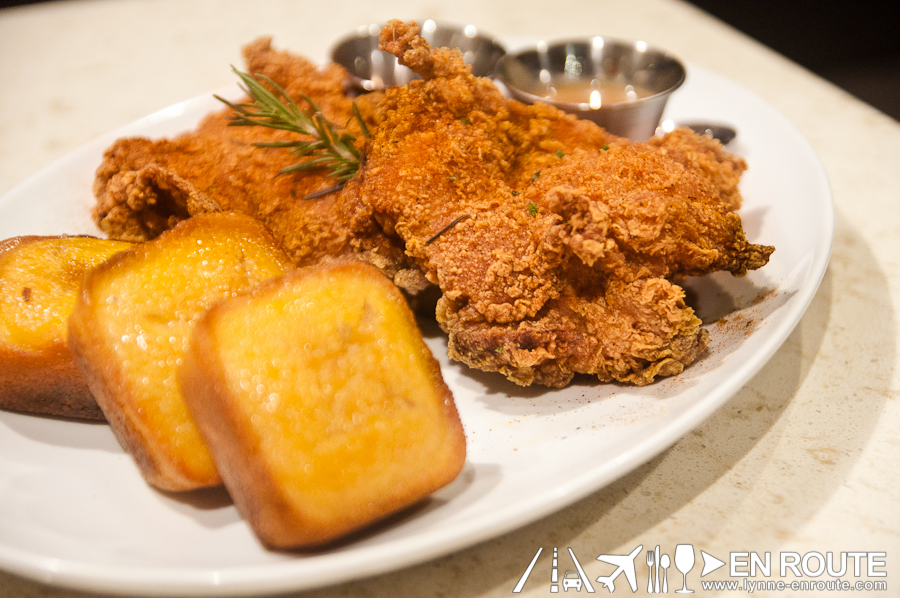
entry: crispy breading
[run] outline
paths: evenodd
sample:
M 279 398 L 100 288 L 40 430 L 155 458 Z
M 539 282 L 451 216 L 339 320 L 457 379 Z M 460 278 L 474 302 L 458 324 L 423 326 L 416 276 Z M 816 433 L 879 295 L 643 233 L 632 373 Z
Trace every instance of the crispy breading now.
M 708 344 L 709 335 L 691 309 L 685 305 L 681 288 L 662 278 L 647 278 L 628 283 L 612 279 L 603 284 L 576 286 L 567 278 L 557 297 L 547 302 L 537 317 L 505 324 L 489 323 L 478 317 L 467 307 L 457 310 L 446 300 L 440 300 L 437 315 L 442 327 L 449 333 L 449 353 L 451 357 L 477 369 L 500 372 L 519 385 L 539 384 L 556 387 L 566 386 L 575 373 L 595 375 L 603 382 L 616 381 L 640 385 L 652 382 L 656 376 L 673 375 L 679 373 L 702 353 Z
M 655 143 L 631 143 L 544 104 L 527 106 L 505 98 L 490 81 L 473 77 L 458 53 L 430 49 L 414 23 L 390 22 L 381 30 L 381 45 L 424 78 L 387 91 L 378 109 L 383 121 L 365 147 L 367 162 L 361 174 L 360 196 L 379 222 L 403 239 L 407 252 L 442 291 L 437 318 L 449 335 L 451 356 L 481 370 L 500 371 L 519 384 L 563 385 L 577 372 L 597 375 L 600 379 L 646 384 L 656 376 L 677 373 L 704 351 L 708 336 L 670 278 L 726 270 L 739 276 L 766 263 L 773 248 L 748 243 L 732 204 L 741 163 L 685 129 Z
M 650 277 L 698 276 L 721 270 L 741 275 L 766 263 L 773 248 L 748 243 L 743 232 L 740 216 L 725 203 L 712 180 L 672 159 L 652 145 L 637 143 L 626 145 L 613 145 L 602 151 L 575 151 L 559 159 L 556 164 L 543 170 L 526 191 L 525 198 L 560 215 L 563 220 L 552 230 L 553 241 L 565 244 L 582 260 L 612 277 L 627 281 Z
M 122 138 L 108 148 L 95 177 L 94 190 L 97 200 L 93 215 L 100 228 L 112 238 L 140 241 L 151 239 L 190 215 L 217 210 L 237 211 L 257 218 L 268 226 L 298 267 L 351 255 L 373 264 L 397 279 L 408 291 L 422 290 L 427 284 L 416 270 L 409 271 L 401 245 L 384 234 L 371 218 L 369 209 L 359 201 L 355 181 L 339 192 L 306 201 L 302 197 L 335 184 L 324 172 L 278 175 L 279 171 L 294 162 L 294 157 L 282 149 L 256 147 L 253 143 L 297 139 L 291 132 L 253 127 L 229 127 L 231 110 L 226 108 L 205 118 L 197 129 L 172 139 L 152 140 L 144 138 Z M 361 137 L 353 116 L 352 102 L 341 87 L 346 72 L 336 64 L 320 68 L 300 56 L 273 50 L 269 38 L 262 38 L 244 48 L 249 72 L 271 78 L 299 103 L 301 92 L 311 97 L 333 123 L 348 123 L 348 131 Z M 374 124 L 373 107 L 378 98 L 367 96 L 356 101 L 364 117 Z
M 740 209 L 742 199 L 738 186 L 742 174 L 747 168 L 746 162 L 740 157 L 727 151 L 719 140 L 705 135 L 698 135 L 688 128 L 678 128 L 663 136 L 650 138 L 647 142 L 662 149 L 664 154 L 688 168 L 701 171 L 711 180 L 718 190 L 721 198 L 734 210 Z
M 297 198 L 331 183 L 321 172 L 275 176 L 292 158 L 282 150 L 253 147 L 253 142 L 292 138 L 288 133 L 251 128 L 229 128 L 227 110 L 207 118 L 196 131 L 168 141 L 122 140 L 109 150 L 97 177 L 98 223 L 114 236 L 150 237 L 193 212 L 228 208 L 253 215 L 269 226 L 298 266 L 349 256 L 374 264 L 403 288 L 416 294 L 430 286 L 439 291 L 438 320 L 448 333 L 451 356 L 479 369 L 501 372 L 520 384 L 562 385 L 578 372 L 639 385 L 679 371 L 704 351 L 708 338 L 673 278 L 724 270 L 739 276 L 766 263 L 774 248 L 748 242 L 741 227 L 738 182 L 747 164 L 715 142 L 683 128 L 645 143 L 633 143 L 545 104 L 527 105 L 505 98 L 490 79 L 476 78 L 457 51 L 429 47 L 413 22 L 390 21 L 381 31 L 380 44 L 424 79 L 355 99 L 373 135 L 359 145 L 365 158 L 358 173 L 341 191 L 308 202 Z M 338 124 L 351 121 L 352 105 L 342 86 L 343 71 L 332 64 L 320 69 L 299 57 L 273 51 L 265 38 L 245 49 L 250 72 L 268 75 L 295 97 L 305 92 L 321 105 L 327 117 Z

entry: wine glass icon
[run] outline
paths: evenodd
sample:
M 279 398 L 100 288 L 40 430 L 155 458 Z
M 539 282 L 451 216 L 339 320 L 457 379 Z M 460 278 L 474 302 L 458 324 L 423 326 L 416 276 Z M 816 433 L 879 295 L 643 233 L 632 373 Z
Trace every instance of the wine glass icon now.
M 693 567 L 695 563 L 695 555 L 693 545 L 689 544 L 680 544 L 676 546 L 674 558 L 675 567 L 683 574 L 683 588 L 675 591 L 678 593 L 695 593 L 686 587 L 686 578 L 687 574 Z

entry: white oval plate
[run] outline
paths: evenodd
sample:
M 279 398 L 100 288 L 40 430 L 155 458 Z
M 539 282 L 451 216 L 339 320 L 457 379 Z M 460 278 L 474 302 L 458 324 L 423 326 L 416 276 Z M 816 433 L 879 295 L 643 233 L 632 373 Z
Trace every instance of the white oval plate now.
M 722 273 L 687 283 L 713 338 L 708 353 L 681 375 L 639 389 L 580 380 L 563 390 L 520 389 L 496 375 L 483 374 L 447 360 L 445 337 L 433 326 L 424 326 L 427 339 L 455 396 L 468 437 L 468 460 L 459 479 L 419 506 L 333 549 L 312 554 L 274 553 L 261 547 L 222 489 L 201 492 L 185 497 L 160 493 L 147 486 L 106 425 L 88 424 L 0 412 L 0 567 L 24 576 L 72 588 L 127 594 L 255 595 L 321 586 L 397 569 L 459 550 L 541 518 L 606 485 L 666 449 L 720 407 L 773 355 L 801 318 L 814 295 L 828 264 L 833 232 L 833 210 L 829 186 L 821 164 L 804 138 L 782 115 L 746 90 L 702 68 L 690 65 L 687 83 L 671 98 L 667 119 L 732 122 L 741 133 L 730 149 L 744 156 L 751 167 L 741 183 L 745 201 L 741 212 L 749 240 L 777 246 L 768 266 L 741 279 Z M 98 233 L 89 217 L 92 178 L 103 151 L 114 139 L 126 135 L 169 136 L 191 129 L 203 115 L 222 106 L 210 96 L 186 101 L 105 136 L 56 162 L 0 198 L 0 239 L 25 234 Z M 711 323 L 724 317 L 725 326 Z

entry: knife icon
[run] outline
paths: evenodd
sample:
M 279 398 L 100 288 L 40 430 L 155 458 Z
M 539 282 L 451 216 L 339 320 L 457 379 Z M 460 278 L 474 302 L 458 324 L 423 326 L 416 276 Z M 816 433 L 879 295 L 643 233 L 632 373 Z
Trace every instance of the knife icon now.
M 655 549 L 655 557 L 654 561 L 655 573 L 655 584 L 654 593 L 660 593 L 659 571 L 660 548 L 658 544 Z

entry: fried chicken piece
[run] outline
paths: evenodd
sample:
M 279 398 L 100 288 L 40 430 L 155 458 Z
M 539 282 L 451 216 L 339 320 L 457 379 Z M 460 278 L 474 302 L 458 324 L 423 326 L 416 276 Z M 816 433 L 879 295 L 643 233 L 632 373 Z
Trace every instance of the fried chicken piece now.
M 701 276 L 710 272 L 723 270 L 739 276 L 766 263 L 774 248 L 748 243 L 743 232 L 740 216 L 723 201 L 719 190 L 711 180 L 675 161 L 649 144 L 636 143 L 628 145 L 614 145 L 601 152 L 580 150 L 564 156 L 532 182 L 524 194 L 526 199 L 559 215 L 562 219 L 551 230 L 552 241 L 565 245 L 584 262 L 615 278 L 626 281 L 649 277 Z
M 400 55 L 403 63 L 432 78 L 388 90 L 378 108 L 383 121 L 365 147 L 367 162 L 361 174 L 361 197 L 387 232 L 394 232 L 404 240 L 406 251 L 448 298 L 475 306 L 489 321 L 510 322 L 534 316 L 546 301 L 556 295 L 556 268 L 563 252 L 544 243 L 552 221 L 545 217 L 535 219 L 521 195 L 533 171 L 558 153 L 619 140 L 589 123 L 565 115 L 547 106 L 528 106 L 506 100 L 490 80 L 473 77 L 457 52 L 441 49 L 426 53 L 427 43 L 402 24 L 391 23 L 381 31 L 386 48 Z M 434 234 L 461 216 L 467 216 L 434 241 Z
M 723 270 L 739 275 L 765 264 L 773 248 L 747 242 L 735 209 L 741 204 L 737 184 L 746 164 L 711 141 L 684 129 L 639 145 L 613 135 L 591 123 L 542 104 L 526 105 L 504 98 L 490 80 L 473 77 L 457 51 L 430 48 L 414 23 L 391 22 L 381 30 L 381 45 L 422 76 L 423 80 L 355 99 L 374 135 L 363 145 L 365 160 L 357 176 L 340 191 L 309 202 L 297 199 L 332 183 L 321 173 L 275 175 L 293 160 L 284 150 L 257 148 L 253 142 L 289 139 L 292 134 L 255 128 L 228 128 L 228 110 L 208 117 L 196 131 L 171 140 L 124 139 L 110 148 L 96 178 L 97 221 L 112 237 L 148 239 L 193 213 L 223 209 L 251 214 L 269 226 L 298 266 L 349 256 L 374 264 L 403 288 L 416 294 L 432 284 L 441 294 L 436 316 L 448 334 L 451 356 L 481 370 L 500 371 L 519 384 L 565 385 L 576 372 L 640 385 L 681 370 L 704 351 L 709 338 L 671 278 Z M 334 123 L 351 122 L 352 107 L 341 86 L 344 71 L 333 65 L 320 70 L 298 56 L 274 52 L 265 38 L 245 49 L 250 71 L 271 77 L 293 96 L 307 92 Z
M 539 384 L 554 387 L 566 386 L 575 373 L 595 375 L 603 382 L 616 381 L 638 385 L 649 384 L 655 377 L 679 374 L 704 351 L 708 343 L 709 335 L 691 309 L 684 304 L 684 290 L 663 278 L 649 278 L 627 283 L 615 279 L 606 281 L 587 272 L 594 281 L 589 285 L 575 285 L 567 277 L 558 297 L 547 302 L 537 317 L 506 324 L 488 323 L 465 307 L 458 311 L 445 299 L 439 301 L 437 315 L 439 322 L 449 334 L 449 356 L 476 369 L 499 372 L 520 385 Z
M 93 214 L 100 227 L 111 236 L 141 241 L 154 237 L 188 215 L 217 209 L 241 211 L 257 217 L 285 210 L 282 205 L 293 194 L 305 194 L 330 184 L 323 175 L 315 172 L 310 176 L 274 176 L 292 162 L 291 157 L 281 150 L 254 147 L 255 142 L 291 139 L 290 133 L 254 127 L 228 127 L 231 111 L 224 108 L 205 118 L 196 130 L 176 138 L 153 141 L 143 138 L 120 139 L 108 149 L 96 174 L 94 189 L 98 202 Z M 352 114 L 348 98 L 344 98 L 341 87 L 342 73 L 336 67 L 319 71 L 312 63 L 271 50 L 268 39 L 262 39 L 244 48 L 249 70 L 254 73 L 261 72 L 273 78 L 289 92 L 306 91 L 334 120 L 348 119 Z
M 489 80 L 474 78 L 457 52 L 429 48 L 414 23 L 389 22 L 381 31 L 381 46 L 425 79 L 387 90 L 378 110 L 382 123 L 364 148 L 368 160 L 361 173 L 360 196 L 384 228 L 404 240 L 407 253 L 442 291 L 437 319 L 450 336 L 450 355 L 476 368 L 502 372 L 519 384 L 564 385 L 577 371 L 639 385 L 681 370 L 704 350 L 708 336 L 670 278 L 726 270 L 738 275 L 765 264 L 773 248 L 748 243 L 728 198 L 734 195 L 727 172 L 739 177 L 739 159 L 724 167 L 702 140 L 682 131 L 659 143 L 633 144 L 544 104 L 529 106 L 504 98 Z
M 229 127 L 231 110 L 226 108 L 205 118 L 196 130 L 172 139 L 153 140 L 142 138 L 122 138 L 108 148 L 96 174 L 94 189 L 97 200 L 93 216 L 99 227 L 111 238 L 139 241 L 151 239 L 190 215 L 219 210 L 240 212 L 255 217 L 268 226 L 297 266 L 309 265 L 350 255 L 377 266 L 404 288 L 414 293 L 428 285 L 416 268 L 411 268 L 398 241 L 385 235 L 371 217 L 369 208 L 360 202 L 355 180 L 338 192 L 305 201 L 302 197 L 335 184 L 323 171 L 282 175 L 278 172 L 295 161 L 293 156 L 281 148 L 258 148 L 254 143 L 297 139 L 294 133 L 258 127 Z M 271 39 L 263 38 L 247 46 L 244 51 L 249 73 L 262 74 L 276 82 L 299 103 L 301 91 L 312 98 L 331 122 L 348 124 L 349 132 L 361 137 L 353 116 L 352 102 L 342 87 L 346 72 L 335 64 L 320 68 L 301 57 L 271 49 Z M 378 96 L 367 96 L 356 101 L 364 117 L 374 126 L 373 108 Z
M 516 206 L 502 200 L 516 192 L 505 180 L 504 174 L 509 165 L 507 157 L 514 152 L 514 142 L 497 130 L 497 121 L 469 112 L 469 125 L 452 116 L 434 115 L 441 126 L 429 127 L 430 114 L 414 119 L 403 118 L 393 127 L 378 130 L 366 151 L 367 162 L 361 178 L 361 196 L 386 231 L 393 232 L 403 239 L 407 254 L 417 261 L 430 281 L 438 285 L 445 296 L 474 304 L 493 321 L 512 321 L 534 315 L 544 302 L 555 294 L 554 265 L 541 257 L 544 231 L 530 226 L 526 219 L 531 219 L 524 203 Z M 435 234 L 454 221 L 458 222 L 436 239 Z
M 725 150 L 720 141 L 708 136 L 695 134 L 691 129 L 681 127 L 663 136 L 651 138 L 648 143 L 662 149 L 665 155 L 680 163 L 689 169 L 701 171 L 709 178 L 718 190 L 721 198 L 733 210 L 739 209 L 742 199 L 738 186 L 742 174 L 747 168 L 746 162 L 740 157 Z

